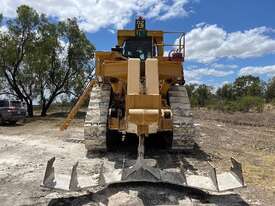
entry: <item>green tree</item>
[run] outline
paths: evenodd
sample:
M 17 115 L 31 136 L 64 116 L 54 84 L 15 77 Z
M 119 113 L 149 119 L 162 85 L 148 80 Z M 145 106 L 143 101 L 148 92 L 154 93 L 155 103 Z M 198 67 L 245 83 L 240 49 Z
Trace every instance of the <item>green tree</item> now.
M 263 88 L 260 80 L 259 77 L 257 77 L 250 75 L 246 75 L 248 76 L 242 76 L 237 78 L 234 82 L 233 86 L 234 92 L 237 97 L 248 96 L 262 96 L 263 94 Z
M 242 97 L 236 102 L 238 106 L 238 110 L 244 112 L 250 112 L 252 110 L 259 112 L 263 112 L 264 104 L 264 99 L 260 97 L 254 96 L 246 96 Z
M 62 22 L 57 25 L 48 22 L 47 18 L 43 18 L 39 30 L 41 34 L 41 39 L 35 43 L 34 53 L 27 57 L 28 65 L 31 65 L 32 69 L 36 74 L 37 80 L 36 87 L 37 95 L 41 103 L 42 108 L 41 115 L 45 116 L 50 106 L 56 98 L 58 96 L 62 94 L 70 94 L 77 95 L 84 87 L 85 81 L 91 78 L 87 75 L 92 73 L 93 67 L 90 60 L 93 58 L 95 48 L 89 42 L 86 38 L 84 33 L 80 31 L 80 30 L 75 19 L 69 19 L 65 22 Z
M 224 84 L 220 89 L 219 87 L 216 93 L 216 94 L 219 99 L 228 100 L 232 100 L 234 99 L 234 95 L 233 86 L 232 84 Z
M 196 99 L 198 106 L 202 107 L 206 106 L 207 101 L 209 101 L 210 100 L 212 95 L 211 92 L 211 88 L 206 85 L 202 84 L 203 85 L 199 85 L 199 87 L 195 90 L 194 95 Z
M 196 85 L 197 84 L 186 84 L 185 87 L 186 88 L 189 99 L 191 99 L 191 98 L 193 95 L 195 91 Z
M 32 90 L 34 82 L 33 80 L 33 76 L 29 68 L 23 65 L 24 57 L 28 49 L 32 43 L 35 39 L 35 31 L 37 30 L 37 26 L 39 22 L 39 15 L 34 10 L 26 6 L 22 6 L 17 9 L 17 17 L 14 19 L 8 21 L 8 32 L 1 35 L 0 61 L 0 65 L 2 70 L 3 75 L 9 86 L 10 91 L 20 99 L 25 101 L 27 105 L 29 115 L 32 116 L 33 115 L 32 110 L 33 112 L 32 103 L 33 99 Z
M 8 33 L 1 34 L 0 44 L 0 65 L 4 79 L 8 85 L 7 92 L 11 92 L 20 99 L 26 102 L 29 116 L 33 116 L 33 101 L 38 100 L 41 104 L 42 110 L 40 115 L 45 116 L 50 106 L 58 96 L 62 94 L 71 95 L 77 93 L 82 88 L 92 72 L 94 68 L 91 62 L 93 58 L 95 48 L 87 39 L 85 35 L 79 28 L 75 19 L 69 19 L 65 22 L 51 23 L 44 14 L 39 15 L 35 10 L 27 6 L 23 5 L 17 9 L 17 18 L 8 21 Z
M 275 100 L 275 77 L 271 78 L 273 79 L 270 79 L 267 85 L 266 92 L 266 96 L 265 94 L 267 101 L 271 102 L 269 101 Z

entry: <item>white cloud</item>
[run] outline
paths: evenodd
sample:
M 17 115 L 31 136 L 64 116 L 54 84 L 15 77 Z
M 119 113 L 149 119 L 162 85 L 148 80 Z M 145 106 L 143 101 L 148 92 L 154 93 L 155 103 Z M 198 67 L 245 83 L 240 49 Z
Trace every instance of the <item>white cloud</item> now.
M 87 31 L 94 32 L 102 28 L 110 27 L 115 29 L 122 28 L 128 23 L 133 16 L 138 15 L 142 15 L 148 18 L 160 20 L 164 20 L 178 16 L 187 16 L 189 12 L 186 8 L 186 6 L 190 0 L 173 0 L 169 1 L 165 0 L 57 0 L 15 0 L 0 0 L 1 5 L 0 12 L 6 17 L 14 17 L 16 14 L 16 8 L 22 4 L 26 4 L 34 8 L 38 11 L 54 17 L 56 17 L 62 20 L 71 17 L 77 17 L 80 21 L 79 23 L 81 28 Z
M 8 30 L 7 26 L 6 25 L 2 25 L 1 27 L 0 25 L 0 32 L 7 32 Z
M 234 69 L 238 68 L 238 65 L 232 64 L 227 64 L 229 65 L 225 64 L 214 63 L 210 65 L 212 66 L 211 67 L 218 69 Z
M 191 82 L 200 82 L 201 78 L 206 77 L 204 76 L 211 77 L 224 77 L 235 73 L 231 70 L 227 71 L 223 71 L 210 68 L 199 68 L 197 69 L 191 69 L 193 70 L 186 69 L 184 72 L 185 78 L 188 83 Z
M 272 77 L 273 76 L 275 76 L 275 65 L 269 65 L 267 66 L 258 66 L 260 67 L 251 66 L 245 67 L 240 69 L 239 75 L 259 75 L 266 74 Z
M 194 80 L 196 79 L 192 80 L 189 80 L 185 79 L 187 84 L 199 84 L 197 85 L 203 84 L 203 82 L 199 80 Z
M 201 22 L 201 23 L 196 24 L 195 27 L 202 27 L 206 25 L 206 23 L 205 22 Z
M 266 27 L 259 27 L 252 29 L 244 31 L 230 32 L 232 33 L 226 31 L 222 28 L 216 25 L 212 25 L 198 24 L 196 27 L 186 34 L 186 53 L 187 59 L 205 63 L 209 63 L 217 60 L 223 58 L 243 58 L 258 57 L 262 56 L 266 54 L 275 53 L 275 39 L 273 39 L 267 34 L 275 31 L 271 29 Z
M 63 39 L 58 39 L 59 43 L 61 47 L 60 50 L 56 51 L 58 56 L 59 56 L 59 58 L 61 62 L 66 61 L 67 55 L 68 55 L 69 43 L 65 41 L 67 40 Z
M 165 13 L 159 17 L 160 20 L 164 20 L 179 16 L 187 16 L 188 14 L 188 13 L 184 8 L 184 7 L 188 2 L 188 0 L 174 0 L 172 5 L 170 5 L 166 4 L 163 8 L 164 8 Z
M 109 32 L 113 34 L 115 34 L 116 31 L 113 29 L 108 29 Z

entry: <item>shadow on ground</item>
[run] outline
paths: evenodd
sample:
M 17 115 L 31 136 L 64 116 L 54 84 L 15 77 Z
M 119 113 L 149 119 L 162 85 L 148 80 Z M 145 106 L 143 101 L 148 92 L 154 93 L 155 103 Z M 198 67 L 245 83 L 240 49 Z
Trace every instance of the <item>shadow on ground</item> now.
M 47 117 L 63 118 L 66 118 L 68 116 L 68 112 L 53 112 L 55 113 L 50 113 Z M 85 119 L 86 113 L 87 112 L 80 111 L 76 114 L 75 119 Z
M 175 150 L 165 147 L 166 142 L 160 139 L 156 140 L 154 136 L 153 138 L 145 139 L 145 159 L 152 159 L 156 160 L 156 166 L 161 169 L 176 168 L 182 165 L 186 171 L 187 170 L 191 171 L 196 174 L 197 169 L 186 160 L 186 158 L 190 158 L 199 161 L 204 162 L 211 161 L 210 155 L 206 154 L 194 141 L 194 148 L 191 150 L 179 149 Z M 129 167 L 133 165 L 137 157 L 138 138 L 133 136 L 129 137 L 131 138 L 126 138 L 124 142 L 120 141 L 116 143 L 115 147 L 112 147 L 111 151 L 105 152 L 104 151 L 90 152 L 87 153 L 87 158 L 106 158 L 110 161 L 115 163 L 115 168 L 118 169 L 123 167 Z
M 2 122 L 1 121 L 0 126 L 5 127 L 12 127 L 10 128 L 15 127 L 23 126 L 24 122 L 20 121 L 21 122 L 12 123 L 6 122 Z
M 132 183 L 130 184 L 120 184 L 112 185 L 96 193 L 90 193 L 85 195 L 77 196 L 72 196 L 64 198 L 59 198 L 53 199 L 49 202 L 48 206 L 75 206 L 94 205 L 98 205 L 100 201 L 103 205 L 108 205 L 109 197 L 117 193 L 122 191 L 128 193 L 131 191 L 135 191 L 137 195 L 142 201 L 145 206 L 156 205 L 192 205 L 192 204 L 197 206 L 201 205 L 205 205 L 230 206 L 249 206 L 238 194 L 216 195 L 212 195 L 198 190 L 192 189 L 185 187 L 179 187 L 177 186 L 159 183 L 158 184 L 138 183 Z

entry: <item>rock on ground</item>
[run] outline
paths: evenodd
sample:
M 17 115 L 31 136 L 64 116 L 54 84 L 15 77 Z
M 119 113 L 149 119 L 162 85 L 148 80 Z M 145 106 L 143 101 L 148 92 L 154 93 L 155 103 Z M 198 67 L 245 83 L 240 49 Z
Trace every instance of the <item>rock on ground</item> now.
M 138 197 L 137 196 L 133 196 L 125 192 L 119 192 L 109 197 L 108 202 L 108 206 L 142 206 L 144 205 L 142 200 Z

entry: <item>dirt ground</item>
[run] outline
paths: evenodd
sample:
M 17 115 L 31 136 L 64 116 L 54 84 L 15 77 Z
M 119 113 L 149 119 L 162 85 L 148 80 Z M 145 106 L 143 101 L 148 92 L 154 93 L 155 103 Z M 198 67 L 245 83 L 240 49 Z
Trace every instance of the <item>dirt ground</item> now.
M 0 125 L 0 205 L 6 206 L 13 205 L 70 205 L 65 202 L 73 199 L 70 197 L 62 201 L 58 198 L 61 194 L 40 187 L 47 160 L 54 156 L 56 157 L 56 173 L 69 173 L 73 164 L 79 160 L 79 170 L 81 174 L 91 175 L 103 159 L 111 162 L 123 157 L 120 153 L 98 155 L 91 158 L 87 157 L 81 137 L 83 137 L 83 115 L 76 119 L 71 128 L 64 133 L 60 132 L 58 128 L 64 118 L 62 113 L 51 115 L 45 118 L 38 118 L 29 119 L 25 123 L 14 126 Z M 230 168 L 230 157 L 234 157 L 243 163 L 244 176 L 247 187 L 242 189 L 234 190 L 238 198 L 230 203 L 226 200 L 222 205 L 275 205 L 275 113 L 271 111 L 260 113 L 244 113 L 225 114 L 217 112 L 202 110 L 194 110 L 195 123 L 200 135 L 196 140 L 200 151 L 201 161 L 210 161 L 217 166 L 220 171 Z M 138 197 L 143 200 L 144 205 L 185 205 L 185 201 L 181 200 L 181 193 L 168 188 L 153 188 L 149 185 L 145 187 L 138 186 L 125 188 L 112 188 L 94 195 L 83 194 L 82 198 L 87 204 L 77 204 L 77 200 L 71 205 L 108 205 L 108 197 L 122 190 L 132 194 L 139 192 Z M 174 160 L 170 154 L 155 154 L 152 158 L 156 158 L 159 166 L 168 164 Z M 188 161 L 195 158 L 191 155 L 181 157 Z M 233 198 L 232 194 L 229 199 Z

